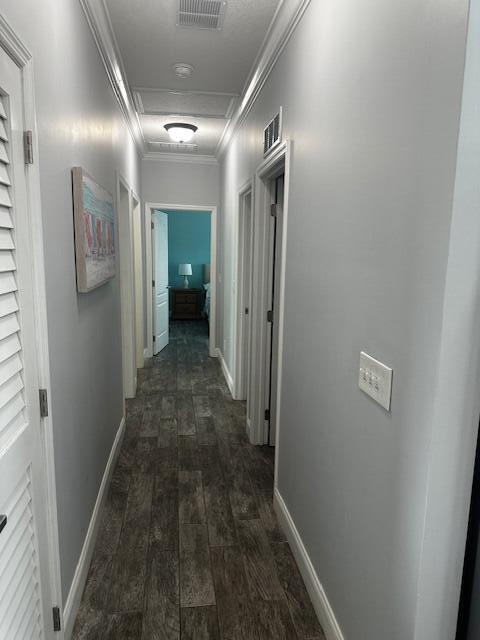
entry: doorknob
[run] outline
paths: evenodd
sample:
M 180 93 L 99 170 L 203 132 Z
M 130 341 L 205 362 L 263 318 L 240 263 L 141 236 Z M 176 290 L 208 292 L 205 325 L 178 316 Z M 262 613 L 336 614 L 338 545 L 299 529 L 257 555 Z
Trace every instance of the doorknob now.
M 0 533 L 2 532 L 5 527 L 7 523 L 7 516 L 5 515 L 0 515 Z

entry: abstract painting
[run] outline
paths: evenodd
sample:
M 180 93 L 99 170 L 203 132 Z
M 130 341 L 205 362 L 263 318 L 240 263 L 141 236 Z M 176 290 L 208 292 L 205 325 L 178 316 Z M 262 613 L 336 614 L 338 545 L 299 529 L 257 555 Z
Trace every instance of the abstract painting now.
M 110 193 L 101 186 L 79 166 L 72 169 L 73 189 L 77 291 L 81 293 L 86 293 L 102 285 L 115 276 L 115 213 L 113 199 Z

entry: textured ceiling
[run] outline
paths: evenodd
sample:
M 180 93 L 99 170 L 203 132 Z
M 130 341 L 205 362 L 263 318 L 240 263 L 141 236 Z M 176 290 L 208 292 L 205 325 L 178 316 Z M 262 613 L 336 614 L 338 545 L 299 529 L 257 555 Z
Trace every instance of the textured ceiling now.
M 210 30 L 176 27 L 178 0 L 105 0 L 126 71 L 129 84 L 133 91 L 146 141 L 169 141 L 162 125 L 186 114 L 184 121 L 196 124 L 199 128 L 194 141 L 197 145 L 195 152 L 201 154 L 213 154 L 235 104 L 236 97 L 241 93 L 280 0 L 227 0 L 224 23 L 222 30 Z M 191 78 L 183 79 L 175 77 L 172 66 L 179 62 L 189 63 L 195 68 Z M 179 148 L 171 149 L 177 153 Z
M 107 0 L 107 5 L 130 85 L 134 87 L 161 88 L 239 93 L 242 89 L 280 0 L 228 0 L 223 29 L 218 31 L 176 27 L 178 0 Z M 185 80 L 176 78 L 171 66 L 179 61 L 193 64 L 195 71 L 192 78 Z

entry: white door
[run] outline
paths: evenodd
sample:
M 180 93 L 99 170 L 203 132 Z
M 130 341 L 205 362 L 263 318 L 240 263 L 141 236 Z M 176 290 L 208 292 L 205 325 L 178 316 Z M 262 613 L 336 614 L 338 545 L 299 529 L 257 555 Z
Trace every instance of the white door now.
M 169 341 L 169 299 L 168 276 L 168 217 L 166 213 L 158 211 L 152 214 L 152 246 L 154 282 L 153 291 L 153 316 L 154 340 L 153 351 L 154 355 L 159 353 L 162 349 L 166 347 Z
M 31 239 L 27 208 L 27 190 L 23 152 L 22 77 L 19 69 L 4 51 L 0 49 L 0 511 L 2 522 L 0 536 L 0 638 L 6 640 L 41 639 L 53 637 L 50 583 L 49 579 L 45 484 L 42 456 L 41 425 L 39 407 L 32 272 L 29 250 Z

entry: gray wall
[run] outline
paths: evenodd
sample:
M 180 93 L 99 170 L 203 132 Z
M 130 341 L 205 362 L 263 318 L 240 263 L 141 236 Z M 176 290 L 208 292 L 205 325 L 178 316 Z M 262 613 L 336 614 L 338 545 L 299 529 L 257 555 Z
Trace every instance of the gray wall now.
M 396 0 L 324 0 L 312 2 L 261 93 L 254 108 L 229 147 L 221 165 L 222 253 L 224 282 L 220 341 L 231 372 L 234 364 L 231 283 L 233 279 L 233 238 L 238 206 L 238 190 L 261 163 L 261 129 L 283 104 L 285 136 L 293 140 L 286 271 L 284 372 L 279 449 L 279 487 L 346 637 L 358 640 L 451 640 L 432 620 L 416 635 L 417 596 L 426 510 L 428 466 L 437 383 L 463 75 L 468 1 Z M 387 413 L 358 390 L 357 374 L 360 349 L 394 367 L 392 411 Z
M 465 73 L 450 240 L 442 322 L 442 332 L 433 417 L 432 445 L 426 463 L 429 469 L 428 494 L 422 562 L 418 589 L 417 618 L 417 638 L 454 638 L 458 596 L 464 559 L 464 548 L 480 409 L 480 181 L 480 2 L 470 2 Z M 480 637 L 480 573 L 478 569 L 474 598 L 474 616 L 471 639 Z
M 89 294 L 76 295 L 73 233 L 71 166 L 81 165 L 114 195 L 115 191 L 114 173 L 118 168 L 136 191 L 140 192 L 139 159 L 110 87 L 101 61 L 78 0 L 21 0 L 2 0 L 1 13 L 31 50 L 34 58 L 44 234 L 51 376 L 51 410 L 54 438 L 63 599 L 67 597 L 110 451 L 123 414 L 119 278 Z
M 219 200 L 219 168 L 217 164 L 178 163 L 174 162 L 166 162 L 148 159 L 142 159 L 142 199 L 146 202 L 169 204 L 194 205 L 217 205 Z

